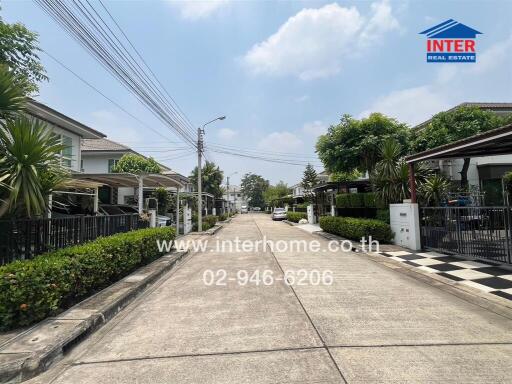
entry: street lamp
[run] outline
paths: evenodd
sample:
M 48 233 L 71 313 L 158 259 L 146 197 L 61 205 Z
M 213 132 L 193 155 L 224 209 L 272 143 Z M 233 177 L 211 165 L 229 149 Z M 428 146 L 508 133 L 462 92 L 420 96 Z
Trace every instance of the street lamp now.
M 202 230 L 202 181 L 201 172 L 202 160 L 203 140 L 203 136 L 205 127 L 209 124 L 214 122 L 218 120 L 224 120 L 227 116 L 220 116 L 204 124 L 203 124 L 202 128 L 198 128 L 198 142 L 197 146 L 198 156 L 198 178 L 197 182 L 198 192 L 198 231 L 201 232 Z

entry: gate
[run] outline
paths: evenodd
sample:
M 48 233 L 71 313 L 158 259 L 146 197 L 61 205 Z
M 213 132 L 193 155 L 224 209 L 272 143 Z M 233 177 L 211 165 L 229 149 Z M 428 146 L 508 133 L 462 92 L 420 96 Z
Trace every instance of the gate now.
M 423 248 L 449 254 L 455 254 L 473 259 L 480 259 L 503 263 L 512 263 L 512 244 L 511 207 L 496 206 L 498 207 L 428 207 L 420 208 L 421 230 L 421 237 Z

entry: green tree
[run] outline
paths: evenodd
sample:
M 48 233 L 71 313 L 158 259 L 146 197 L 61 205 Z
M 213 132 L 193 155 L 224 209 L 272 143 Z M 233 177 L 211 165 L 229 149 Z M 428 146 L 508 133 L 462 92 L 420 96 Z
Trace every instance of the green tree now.
M 316 150 L 326 169 L 331 173 L 342 172 L 350 173 L 356 170 L 361 172 L 372 171 L 376 164 L 381 159 L 380 150 L 384 141 L 389 138 L 393 138 L 400 143 L 402 151 L 406 153 L 408 149 L 409 129 L 406 124 L 400 123 L 396 120 L 379 113 L 372 113 L 369 117 L 358 120 L 348 115 L 343 115 L 339 124 L 329 127 L 327 134 L 319 136 L 316 146 Z
M 161 168 L 159 164 L 152 158 L 146 158 L 140 155 L 128 153 L 128 154 L 123 155 L 117 163 L 112 169 L 112 173 L 121 173 L 144 174 L 154 174 L 161 173 Z
M 6 23 L 0 17 L 0 65 L 8 68 L 13 75 L 15 84 L 27 95 L 39 92 L 38 82 L 48 80 L 45 70 L 39 59 L 38 54 L 40 50 L 38 46 L 38 35 L 26 28 L 23 24 L 19 23 L 10 24 Z
M 443 176 L 436 174 L 428 176 L 424 183 L 420 185 L 418 192 L 418 196 L 419 200 L 423 205 L 428 206 L 439 206 L 442 201 L 447 198 L 448 193 L 450 188 L 450 181 Z
M 243 176 L 241 183 L 241 192 L 247 199 L 250 207 L 259 207 L 263 209 L 265 204 L 264 193 L 269 187 L 269 181 L 264 179 L 262 176 L 254 174 L 248 173 Z
M 264 192 L 264 196 L 265 204 L 269 206 L 276 204 L 282 205 L 282 199 L 286 196 L 290 194 L 290 189 L 287 184 L 281 181 L 274 186 L 269 186 Z
M 222 198 L 223 192 L 221 186 L 223 179 L 223 173 L 220 169 L 214 162 L 206 161 L 205 165 L 203 166 L 201 171 L 202 187 L 202 191 L 213 195 L 217 198 Z M 193 185 L 197 186 L 198 176 L 198 170 L 196 166 L 189 177 Z
M 484 110 L 475 106 L 464 106 L 453 110 L 439 113 L 433 116 L 431 120 L 427 126 L 415 133 L 412 146 L 415 152 L 419 152 L 430 149 L 459 140 L 466 138 L 479 133 L 505 125 L 512 120 L 512 115 L 501 117 L 492 111 Z M 470 158 L 465 158 L 461 171 L 461 189 L 467 189 L 468 183 L 467 175 L 470 163 Z
M 302 182 L 302 186 L 304 189 L 304 198 L 306 202 L 312 202 L 314 195 L 313 191 L 313 187 L 318 183 L 318 176 L 316 171 L 312 165 L 308 164 L 305 169 L 303 175 Z
M 380 204 L 385 205 L 392 203 L 400 203 L 405 199 L 410 198 L 410 189 L 409 182 L 408 165 L 402 155 L 403 151 L 399 142 L 391 138 L 384 142 L 380 151 L 380 156 L 381 160 L 375 166 L 374 171 L 370 174 L 370 178 L 375 194 L 376 198 Z M 418 189 L 429 174 L 429 170 L 420 164 L 415 164 L 415 171 L 417 187 Z

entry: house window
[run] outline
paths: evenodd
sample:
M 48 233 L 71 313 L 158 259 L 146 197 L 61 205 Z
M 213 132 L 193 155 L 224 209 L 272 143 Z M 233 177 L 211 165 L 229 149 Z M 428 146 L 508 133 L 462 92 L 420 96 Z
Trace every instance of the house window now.
M 112 170 L 115 165 L 117 165 L 117 164 L 119 160 L 115 159 L 109 159 L 108 162 L 108 173 L 112 173 Z
M 53 134 L 60 142 L 64 147 L 61 151 L 60 154 L 61 165 L 68 168 L 71 168 L 72 164 L 73 156 L 73 145 L 72 138 L 63 134 L 57 134 L 53 133 Z

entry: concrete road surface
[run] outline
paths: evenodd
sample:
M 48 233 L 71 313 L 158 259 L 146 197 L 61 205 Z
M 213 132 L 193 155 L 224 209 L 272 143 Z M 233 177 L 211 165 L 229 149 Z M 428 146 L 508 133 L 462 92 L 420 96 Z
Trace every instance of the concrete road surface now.
M 215 237 L 209 237 L 208 247 L 191 255 L 177 270 L 172 271 L 98 332 L 84 341 L 63 360 L 44 374 L 31 381 L 35 383 L 113 383 L 192 383 L 451 383 L 512 383 L 512 320 L 385 267 L 360 254 L 327 251 L 327 240 L 280 222 L 272 222 L 265 213 L 240 215 L 218 233 L 219 240 L 261 240 L 264 236 L 269 240 L 295 240 L 318 241 L 323 249 L 313 253 L 297 249 L 278 252 L 249 250 L 244 252 L 217 249 Z M 297 280 L 292 288 L 282 280 L 285 273 L 287 278 Z M 318 282 L 317 277 L 326 271 L 327 280 Z M 332 271 L 332 285 L 328 279 Z

